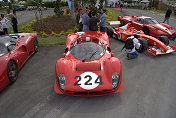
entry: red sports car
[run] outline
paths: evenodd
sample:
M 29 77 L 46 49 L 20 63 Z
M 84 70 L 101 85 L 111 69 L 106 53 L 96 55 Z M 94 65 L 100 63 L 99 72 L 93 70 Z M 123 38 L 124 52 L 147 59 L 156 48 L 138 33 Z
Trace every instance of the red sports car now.
M 141 45 L 140 49 L 136 50 L 139 52 L 143 52 L 146 51 L 151 54 L 155 56 L 158 55 L 163 54 L 167 54 L 172 52 L 176 52 L 176 47 L 169 45 L 169 42 L 168 37 L 164 36 L 159 36 L 158 39 L 154 37 L 144 34 L 144 32 L 140 30 L 140 31 L 137 30 L 133 27 L 131 27 L 131 23 L 129 23 L 123 26 L 118 28 L 107 27 L 107 34 L 112 37 L 119 40 L 126 41 L 128 35 L 132 36 L 136 35 L 137 36 L 139 41 L 140 41 Z M 112 20 L 113 26 L 116 22 L 118 25 L 118 21 L 113 21 Z M 111 23 L 111 21 L 108 22 Z
M 38 41 L 35 33 L 18 33 L 20 34 L 16 34 L 0 36 L 0 91 L 4 89 L 7 85 L 14 83 L 17 79 L 18 73 L 23 64 L 24 64 L 33 53 L 37 52 L 38 48 Z
M 119 19 L 118 20 L 122 23 L 120 24 L 124 25 L 128 23 L 131 23 L 134 28 L 135 26 L 135 29 L 140 30 L 141 30 L 147 35 L 154 36 L 152 37 L 158 38 L 160 36 L 167 36 L 169 38 L 173 37 L 175 33 L 175 32 L 172 27 L 167 24 L 162 23 L 158 23 L 157 21 L 150 17 L 144 16 L 121 16 L 117 18 Z
M 122 69 L 120 60 L 114 56 L 109 46 L 109 39 L 106 33 L 97 32 L 93 32 L 89 31 L 91 32 L 84 32 L 72 33 L 68 35 L 66 42 L 66 47 L 62 58 L 58 59 L 55 66 L 55 72 L 56 78 L 54 88 L 55 92 L 60 94 L 64 94 L 76 96 L 98 96 L 105 95 L 110 93 L 114 93 L 121 92 L 123 87 L 122 80 Z

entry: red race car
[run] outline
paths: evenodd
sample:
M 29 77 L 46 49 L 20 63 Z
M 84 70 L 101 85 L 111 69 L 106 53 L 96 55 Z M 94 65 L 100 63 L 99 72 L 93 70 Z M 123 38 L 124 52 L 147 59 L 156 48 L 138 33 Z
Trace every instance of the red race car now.
M 58 59 L 55 66 L 55 74 L 56 78 L 54 88 L 55 92 L 60 94 L 64 94 L 76 96 L 98 96 L 105 95 L 110 93 L 114 93 L 121 92 L 123 88 L 122 79 L 122 69 L 120 60 L 114 56 L 109 46 L 109 39 L 106 33 L 96 32 L 91 31 L 89 32 L 84 32 L 72 33 L 68 35 L 66 42 L 66 47 L 62 58 Z
M 20 34 L 16 34 L 0 36 L 0 74 L 0 91 L 4 89 L 7 85 L 14 83 L 17 79 L 18 73 L 23 64 L 24 64 L 33 53 L 37 52 L 38 48 L 38 41 L 35 33 L 18 33 Z
M 152 37 L 158 38 L 160 36 L 167 36 L 169 38 L 173 37 L 175 33 L 175 32 L 172 27 L 167 24 L 162 23 L 158 23 L 157 21 L 150 17 L 144 16 L 121 16 L 119 17 L 118 18 L 118 19 L 121 23 L 121 25 L 124 25 L 128 23 L 132 23 L 131 24 L 135 29 L 140 30 L 141 30 L 147 35 L 154 36 Z
M 140 31 L 137 30 L 133 27 L 131 27 L 131 23 L 129 23 L 121 27 L 117 28 L 107 27 L 107 34 L 112 37 L 119 40 L 126 41 L 128 35 L 132 36 L 137 35 L 139 42 L 140 40 L 141 45 L 140 49 L 136 50 L 141 53 L 145 51 L 146 51 L 151 54 L 155 56 L 157 55 L 171 53 L 176 51 L 176 47 L 170 46 L 169 43 L 168 37 L 164 36 L 159 36 L 158 39 L 155 38 L 151 36 L 144 34 L 144 32 L 140 30 Z M 109 24 L 114 25 L 120 24 L 119 21 L 109 21 Z

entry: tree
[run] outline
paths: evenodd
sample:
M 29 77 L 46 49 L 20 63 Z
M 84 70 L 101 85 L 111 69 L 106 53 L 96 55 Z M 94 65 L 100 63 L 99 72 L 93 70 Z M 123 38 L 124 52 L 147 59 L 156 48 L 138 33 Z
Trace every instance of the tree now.
M 59 15 L 59 17 L 63 15 L 63 12 L 61 8 L 60 9 L 61 5 L 61 0 L 57 0 L 56 3 L 54 10 L 54 12 L 55 12 L 58 17 Z
M 74 0 L 71 0 L 71 16 L 72 20 L 75 20 L 76 19 L 75 14 L 75 13 Z

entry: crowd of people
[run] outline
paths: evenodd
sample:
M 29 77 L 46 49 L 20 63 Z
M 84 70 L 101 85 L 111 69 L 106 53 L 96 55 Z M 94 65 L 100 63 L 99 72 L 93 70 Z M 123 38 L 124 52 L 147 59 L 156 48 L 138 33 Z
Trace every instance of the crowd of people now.
M 9 22 L 12 26 L 14 33 L 18 33 L 18 24 L 16 16 L 12 13 L 10 13 L 9 15 L 8 13 L 9 19 L 4 16 L 6 15 L 2 14 L 0 16 L 0 35 L 4 35 L 8 34 L 8 24 Z
M 106 32 L 106 9 L 102 9 L 100 13 L 101 15 L 102 16 L 97 16 L 97 12 L 96 11 L 92 9 L 90 10 L 86 8 L 84 11 L 84 14 L 82 9 L 79 9 L 79 11 L 76 17 L 76 19 L 79 31 L 98 31 L 98 22 L 99 24 L 101 33 L 102 32 Z

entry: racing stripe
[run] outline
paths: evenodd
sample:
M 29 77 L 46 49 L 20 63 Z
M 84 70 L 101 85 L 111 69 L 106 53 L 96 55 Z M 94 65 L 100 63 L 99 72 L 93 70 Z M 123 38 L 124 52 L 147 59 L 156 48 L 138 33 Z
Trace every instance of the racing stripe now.
M 160 24 L 156 24 L 156 26 L 157 26 L 165 31 L 171 35 L 173 34 L 165 27 Z

